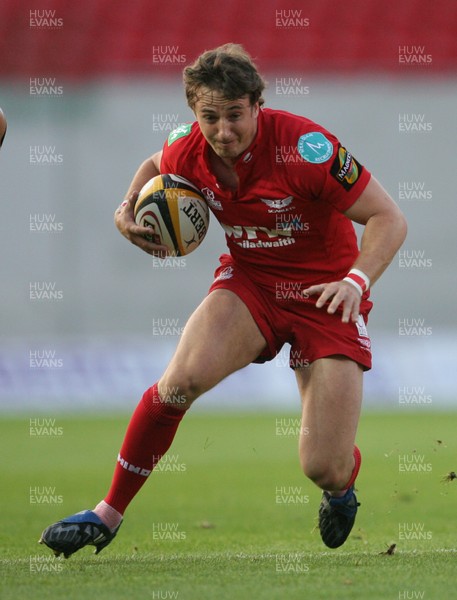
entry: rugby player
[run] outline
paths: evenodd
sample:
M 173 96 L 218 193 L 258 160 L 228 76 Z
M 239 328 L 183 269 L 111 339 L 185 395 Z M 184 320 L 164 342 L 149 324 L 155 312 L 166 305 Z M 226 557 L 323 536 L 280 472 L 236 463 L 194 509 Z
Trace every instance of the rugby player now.
M 229 254 L 222 254 L 210 292 L 188 320 L 174 355 L 161 378 L 145 392 L 130 421 L 107 496 L 92 510 L 85 510 L 53 524 L 44 531 L 40 541 L 66 558 L 86 545 L 94 545 L 97 553 L 110 543 L 119 530 L 125 510 L 168 448 L 184 415 L 196 398 L 232 373 L 250 363 L 271 360 L 286 342 L 291 344 L 290 365 L 294 370 L 302 403 L 302 422 L 298 451 L 304 474 L 323 491 L 319 512 L 319 528 L 324 543 L 333 549 L 344 544 L 353 526 L 358 504 L 353 488 L 362 462 L 355 440 L 361 405 L 363 372 L 371 367 L 370 340 L 365 326 L 371 306 L 369 290 L 390 263 L 406 236 L 406 223 L 401 211 L 381 185 L 331 133 L 309 119 L 282 111 L 263 108 L 264 82 L 250 57 L 240 45 L 228 44 L 204 53 L 184 71 L 185 94 L 197 120 L 172 132 L 161 150 L 143 162 L 134 177 L 124 201 L 114 214 L 119 232 L 150 255 L 164 256 L 166 248 L 145 239 L 149 229 L 134 224 L 133 205 L 143 184 L 159 173 L 175 173 L 189 179 L 203 191 L 211 211 L 224 228 Z M 365 226 L 359 250 L 352 221 Z M 277 293 L 292 290 L 293 294 Z

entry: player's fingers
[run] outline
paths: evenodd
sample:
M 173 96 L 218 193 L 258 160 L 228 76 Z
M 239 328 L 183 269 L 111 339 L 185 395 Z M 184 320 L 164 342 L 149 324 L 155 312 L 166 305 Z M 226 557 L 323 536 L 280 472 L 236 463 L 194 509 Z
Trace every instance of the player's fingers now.
M 165 245 L 155 243 L 150 236 L 150 228 L 145 228 L 139 227 L 140 231 L 137 233 L 133 233 L 133 228 L 129 230 L 131 234 L 129 238 L 131 242 L 147 252 L 151 254 L 159 251 L 163 251 L 168 253 L 168 247 Z
M 326 284 L 317 284 L 303 290 L 302 293 L 305 297 L 314 295 L 323 292 Z
M 355 323 L 358 320 L 360 312 L 360 307 L 362 299 L 362 295 L 358 292 L 356 291 L 354 296 L 354 290 L 351 290 L 351 291 L 353 295 L 353 300 L 351 309 L 350 314 L 350 320 Z
M 342 322 L 347 323 L 352 322 L 356 322 L 358 318 L 359 314 L 359 306 L 356 302 L 355 304 L 351 306 L 350 304 L 346 302 L 343 307 Z
M 316 303 L 316 308 L 320 308 L 325 305 L 328 301 L 338 293 L 338 283 L 332 283 L 330 284 L 324 284 L 324 289 L 318 299 Z M 332 301 L 332 304 L 335 300 L 335 297 Z M 339 301 L 336 305 L 336 308 L 339 304 Z M 328 312 L 335 312 L 333 310 Z
M 358 302 L 354 304 L 354 305 L 351 312 L 351 320 L 354 324 L 358 320 L 360 312 L 360 302 Z
M 352 314 L 354 309 L 353 307 L 353 303 L 348 300 L 345 301 L 343 305 L 342 322 L 345 323 L 349 323 L 350 319 L 352 319 Z
M 319 298 L 316 301 L 316 308 L 321 308 L 327 301 L 332 295 L 332 292 L 328 289 L 329 283 L 321 283 L 319 284 L 310 286 L 310 287 L 303 291 L 303 296 L 306 298 L 313 295 L 320 294 Z
M 360 298 L 357 292 L 352 291 L 354 290 L 350 290 L 345 294 L 343 293 L 340 300 L 340 304 L 343 303 L 342 322 L 347 323 L 350 321 L 354 322 L 357 321 L 359 314 L 360 302 Z
M 327 292 L 329 291 L 324 290 L 317 300 L 315 306 L 318 308 L 320 308 L 324 306 L 331 296 L 332 295 Z
M 169 250 L 167 246 L 155 244 L 140 236 L 141 237 L 136 236 L 136 237 L 131 239 L 132 243 L 138 247 L 143 251 L 149 254 L 160 258 L 164 258 L 169 255 Z
M 342 295 L 341 290 L 334 294 L 333 298 L 328 307 L 327 312 L 331 314 L 335 313 L 338 308 L 340 305 L 344 300 L 344 295 L 343 293 Z
M 151 234 L 151 228 L 138 225 L 131 223 L 128 228 L 128 229 L 130 236 L 138 236 L 147 240 L 147 236 Z

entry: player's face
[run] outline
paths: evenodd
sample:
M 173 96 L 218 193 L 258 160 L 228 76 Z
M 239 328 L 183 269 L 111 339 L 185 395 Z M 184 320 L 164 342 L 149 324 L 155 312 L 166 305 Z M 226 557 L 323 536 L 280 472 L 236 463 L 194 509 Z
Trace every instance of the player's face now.
M 202 133 L 216 154 L 226 162 L 232 162 L 247 149 L 255 137 L 257 130 L 257 119 L 259 111 L 258 103 L 251 105 L 247 95 L 235 100 L 227 100 L 218 92 L 203 88 L 200 92 L 193 108 Z

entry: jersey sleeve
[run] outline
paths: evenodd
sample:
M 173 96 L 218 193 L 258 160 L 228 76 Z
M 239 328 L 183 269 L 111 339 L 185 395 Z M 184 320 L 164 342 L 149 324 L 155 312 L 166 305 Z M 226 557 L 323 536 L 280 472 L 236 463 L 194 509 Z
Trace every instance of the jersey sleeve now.
M 359 163 L 349 150 L 337 142 L 334 147 L 334 153 L 326 168 L 324 183 L 321 193 L 321 199 L 332 205 L 341 212 L 343 212 L 350 208 L 362 193 L 371 178 L 371 174 L 364 166 Z
M 182 162 L 183 155 L 187 146 L 186 142 L 191 134 L 193 124 L 184 124 L 172 131 L 169 135 L 163 146 L 160 168 L 161 173 L 180 173 L 180 162 Z
M 165 142 L 162 149 L 162 154 L 160 166 L 160 173 L 177 173 L 177 154 L 171 151 L 170 150 L 167 140 Z
M 297 147 L 299 153 L 304 162 L 305 169 L 301 171 L 300 180 L 295 182 L 301 189 L 305 188 L 315 200 L 326 202 L 342 213 L 350 208 L 363 192 L 371 177 L 370 172 L 356 160 L 349 150 L 344 147 L 335 136 L 318 126 L 315 130 L 299 136 Z

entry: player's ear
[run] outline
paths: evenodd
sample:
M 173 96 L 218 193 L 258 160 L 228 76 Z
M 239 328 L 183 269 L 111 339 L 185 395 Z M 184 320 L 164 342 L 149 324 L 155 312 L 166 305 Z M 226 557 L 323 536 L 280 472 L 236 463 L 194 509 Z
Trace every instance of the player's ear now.
M 257 118 L 259 113 L 260 107 L 258 100 L 257 102 L 252 105 L 252 112 L 254 117 Z

